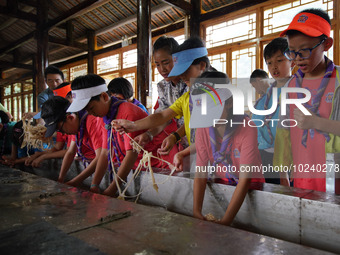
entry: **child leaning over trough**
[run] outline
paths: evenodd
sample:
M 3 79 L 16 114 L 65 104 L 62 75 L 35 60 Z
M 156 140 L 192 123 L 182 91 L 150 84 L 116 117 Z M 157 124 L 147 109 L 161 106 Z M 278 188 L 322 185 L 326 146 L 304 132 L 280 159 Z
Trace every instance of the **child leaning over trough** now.
M 190 127 L 196 128 L 196 170 L 194 182 L 193 216 L 200 219 L 206 219 L 202 214 L 202 209 L 209 169 L 214 169 L 211 177 L 220 179 L 224 184 L 236 185 L 236 187 L 224 216 L 218 223 L 226 225 L 230 225 L 240 208 L 245 198 L 251 182 L 264 182 L 261 170 L 261 160 L 257 144 L 257 129 L 246 115 L 233 115 L 233 100 L 231 92 L 226 88 L 215 88 L 215 84 L 225 84 L 229 83 L 229 79 L 225 74 L 218 72 L 207 72 L 202 74 L 201 78 L 198 83 L 194 84 L 194 89 L 192 92 L 193 108 L 190 121 Z M 202 114 L 202 107 L 206 108 L 206 113 Z M 215 77 L 219 77 L 218 81 Z
M 95 171 L 91 186 L 92 192 L 99 192 L 99 184 L 107 170 L 108 162 L 108 150 L 114 152 L 108 163 L 117 162 L 119 166 L 117 174 L 121 179 L 125 180 L 132 169 L 137 167 L 142 156 L 133 150 L 129 137 L 133 138 L 142 132 L 136 132 L 122 135 L 111 129 L 110 122 L 116 118 L 125 119 L 132 121 L 136 121 L 148 115 L 139 107 L 124 100 L 120 100 L 114 97 L 110 97 L 107 93 L 107 87 L 104 79 L 97 75 L 93 74 L 86 75 L 77 77 L 72 83 L 73 102 L 67 111 L 70 112 L 86 109 L 90 115 L 92 115 L 103 118 L 101 121 L 102 125 L 102 135 L 103 149 Z M 111 184 L 102 194 L 116 196 L 117 186 L 121 184 L 113 180 Z M 146 150 L 153 153 L 153 155 L 157 155 L 157 149 L 162 145 L 151 142 L 145 146 Z M 163 168 L 168 166 L 160 161 L 153 158 L 151 160 L 151 166 Z M 172 162 L 167 158 L 163 158 L 166 160 Z
M 101 150 L 102 143 L 100 129 L 98 126 L 98 119 L 93 116 L 91 116 L 85 111 L 74 112 L 70 113 L 66 112 L 70 104 L 68 100 L 59 96 L 55 96 L 44 103 L 42 107 L 41 116 L 45 121 L 47 129 L 45 136 L 50 137 L 56 131 L 70 135 L 74 135 L 69 147 L 64 157 L 58 179 L 59 182 L 64 182 L 67 173 L 75 157 L 77 152 L 81 157 L 83 161 L 85 169 L 77 176 L 67 183 L 74 186 L 76 186 L 80 184 L 94 172 Z

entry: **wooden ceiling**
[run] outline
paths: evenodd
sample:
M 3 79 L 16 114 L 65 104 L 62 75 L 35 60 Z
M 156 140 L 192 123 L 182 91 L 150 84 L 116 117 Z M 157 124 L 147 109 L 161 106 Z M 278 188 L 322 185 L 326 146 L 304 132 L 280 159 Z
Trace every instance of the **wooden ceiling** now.
M 98 49 L 111 45 L 120 43 L 123 36 L 135 37 L 137 33 L 136 19 L 137 15 L 137 0 L 11 0 L 0 0 L 0 71 L 2 75 L 0 84 L 19 77 L 23 73 L 32 72 L 33 60 L 37 53 L 37 42 L 36 38 L 37 32 L 38 12 L 46 10 L 48 18 L 43 27 L 48 30 L 48 55 L 49 63 L 57 63 L 84 53 L 87 48 L 87 31 L 95 31 Z M 152 31 L 183 22 L 186 15 L 190 13 L 189 9 L 190 5 L 183 0 L 151 0 L 152 16 L 152 22 L 151 27 Z M 264 1 L 254 0 L 202 0 L 202 13 L 208 14 L 218 10 L 225 12 L 227 6 L 241 8 Z

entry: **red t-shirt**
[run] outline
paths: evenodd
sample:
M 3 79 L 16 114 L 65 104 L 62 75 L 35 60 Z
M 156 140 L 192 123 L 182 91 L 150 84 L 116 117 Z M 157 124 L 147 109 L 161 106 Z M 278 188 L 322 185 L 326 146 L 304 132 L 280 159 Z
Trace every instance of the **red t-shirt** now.
M 88 159 L 93 159 L 96 157 L 95 150 L 102 147 L 102 131 L 101 126 L 98 125 L 98 118 L 94 116 L 90 115 L 89 114 L 86 120 L 86 126 L 84 130 L 84 134 L 82 142 L 81 151 L 82 154 Z M 72 141 L 76 141 L 76 136 L 72 134 Z M 78 137 L 80 133 L 81 132 L 78 132 Z
M 136 121 L 137 120 L 142 119 L 148 116 L 142 109 L 130 103 L 125 102 L 120 104 L 117 112 L 116 119 L 124 119 L 132 121 Z M 132 150 L 132 146 L 130 143 L 130 138 L 125 134 L 121 135 L 112 128 L 113 135 L 117 137 L 119 148 L 117 148 L 120 162 L 122 162 L 128 150 Z M 161 141 L 155 136 L 156 139 L 146 145 L 144 149 L 152 153 L 153 155 L 157 156 L 157 149 L 161 147 Z M 103 140 L 102 138 L 103 143 L 102 147 L 106 149 L 108 144 L 107 142 L 108 140 L 107 131 L 104 126 L 104 122 L 102 122 L 102 132 Z M 153 158 L 151 161 L 151 165 L 154 167 L 163 168 L 168 168 L 167 164 L 163 162 Z M 147 130 L 137 131 L 138 132 L 128 133 L 128 134 L 132 139 Z M 172 163 L 174 153 L 172 152 L 171 154 L 165 157 L 159 157 Z M 138 166 L 139 162 L 142 157 L 142 153 L 140 153 L 135 163 L 134 168 Z M 115 162 L 117 161 L 114 154 L 111 159 Z M 114 153 L 114 149 L 112 147 L 112 153 Z M 174 149 L 177 149 L 175 145 Z
M 64 134 L 60 132 L 57 132 L 56 141 L 57 142 L 63 142 L 64 144 L 66 143 L 67 145 L 67 149 L 70 145 L 71 139 L 72 139 L 72 135 Z
M 247 123 L 249 119 L 246 117 L 246 124 L 244 128 L 242 124 L 237 128 L 229 142 L 231 143 L 231 159 L 233 168 L 231 174 L 232 175 L 238 178 L 239 177 L 240 165 L 248 165 L 255 166 L 252 172 L 252 182 L 265 182 L 263 176 L 261 172 L 261 166 L 262 164 L 257 142 L 257 128 L 248 126 Z M 196 131 L 195 141 L 196 147 L 196 166 L 208 166 L 208 163 L 213 164 L 214 162 L 213 154 L 210 139 L 209 128 L 198 128 Z M 224 171 L 216 172 L 216 177 L 223 179 L 225 179 L 226 175 L 226 168 Z M 219 135 L 216 135 L 217 143 L 217 150 L 219 150 L 221 145 L 222 139 Z M 220 164 L 218 165 L 222 167 L 224 165 Z
M 294 182 L 294 187 L 316 190 L 325 192 L 326 190 L 325 173 L 310 170 L 315 169 L 326 164 L 325 143 L 325 136 L 314 130 L 313 138 L 311 135 L 311 131 L 308 132 L 306 147 L 303 146 L 301 142 L 303 133 L 303 130 L 297 127 L 291 127 L 290 130 L 291 145 L 292 149 L 293 163 L 297 170 L 293 172 Z M 332 79 L 330 79 L 322 97 L 318 110 L 319 116 L 328 119 L 330 115 L 332 107 L 332 101 L 335 89 L 335 72 L 333 70 Z M 303 79 L 302 88 L 306 88 L 311 92 L 312 96 L 316 94 L 321 82 L 323 78 L 317 79 Z M 290 119 L 294 119 L 294 113 L 295 105 L 289 105 L 290 113 Z M 295 78 L 290 82 L 289 87 L 295 87 Z M 290 93 L 288 98 L 297 98 L 296 93 Z M 311 104 L 311 100 L 307 103 Z M 302 172 L 303 169 L 306 172 Z

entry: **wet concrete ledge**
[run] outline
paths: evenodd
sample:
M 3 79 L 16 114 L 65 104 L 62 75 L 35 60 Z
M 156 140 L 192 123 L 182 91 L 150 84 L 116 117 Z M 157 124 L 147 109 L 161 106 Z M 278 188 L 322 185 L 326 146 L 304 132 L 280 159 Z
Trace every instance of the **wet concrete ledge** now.
M 286 187 L 270 184 L 265 184 L 258 186 L 252 186 L 252 190 L 248 194 L 245 201 L 235 219 L 233 226 L 257 233 L 281 239 L 287 241 L 298 243 L 323 250 L 340 253 L 340 218 L 339 213 L 340 198 L 330 194 Z M 129 194 L 133 195 L 138 193 L 142 187 L 143 192 L 139 197 L 139 202 L 141 203 L 163 207 L 170 211 L 192 216 L 192 179 L 175 176 L 169 178 L 162 174 L 156 174 L 156 182 L 161 183 L 158 194 L 152 187 L 149 174 L 143 173 L 141 177 L 136 179 L 133 184 L 129 189 Z M 203 211 L 205 215 L 207 213 L 212 213 L 218 218 L 223 215 L 234 191 L 234 187 L 220 184 L 211 184 L 206 192 Z M 58 171 L 60 162 L 56 160 L 52 160 L 44 163 L 46 164 L 40 169 L 25 169 L 39 175 L 55 179 L 58 177 Z M 81 171 L 81 164 L 74 163 L 68 175 L 69 179 L 76 175 L 76 173 Z M 101 183 L 101 188 L 104 188 L 109 184 L 107 175 Z M 88 187 L 91 181 L 90 179 L 85 182 L 84 188 Z
M 170 212 L 162 208 L 146 206 L 129 202 L 123 201 L 60 184 L 54 181 L 14 169 L 0 167 L 0 181 L 1 185 L 0 194 L 0 218 L 2 223 L 0 227 L 0 247 L 3 254 L 144 254 L 219 254 L 223 253 L 242 254 L 327 254 L 327 252 L 265 236 L 237 229 L 199 220 L 186 216 Z

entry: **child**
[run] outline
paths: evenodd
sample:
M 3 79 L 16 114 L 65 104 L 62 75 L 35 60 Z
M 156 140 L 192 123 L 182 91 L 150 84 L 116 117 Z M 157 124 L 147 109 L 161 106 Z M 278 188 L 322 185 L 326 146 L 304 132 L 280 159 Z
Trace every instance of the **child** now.
M 260 69 L 257 69 L 253 71 L 250 77 L 250 81 L 251 85 L 255 88 L 256 93 L 258 93 L 261 97 L 259 98 L 254 106 L 256 108 L 257 103 L 261 100 L 263 100 L 263 96 L 266 92 L 270 85 L 269 83 L 269 79 L 268 75 L 264 70 Z
M 172 57 L 172 53 L 179 47 L 177 41 L 173 38 L 165 36 L 160 36 L 155 42 L 153 46 L 153 58 L 158 71 L 164 79 L 157 83 L 158 97 L 157 103 L 154 108 L 156 113 L 168 108 L 190 88 L 177 76 L 169 77 L 169 74 L 174 65 Z M 183 116 L 180 118 L 174 118 L 162 125 L 157 126 L 138 136 L 136 139 L 142 146 L 146 144 L 150 141 L 150 136 L 146 134 L 154 136 L 162 132 L 158 137 L 163 141 L 170 134 L 174 132 L 184 124 L 184 120 Z M 188 141 L 184 136 L 179 143 L 178 143 L 180 151 L 188 147 Z
M 111 121 L 118 118 L 136 121 L 147 116 L 147 114 L 137 106 L 122 100 L 110 96 L 106 93 L 107 87 L 104 79 L 97 75 L 93 74 L 86 75 L 77 77 L 72 83 L 73 101 L 67 112 L 78 111 L 85 108 L 89 114 L 103 118 L 105 125 L 102 125 L 103 149 L 92 181 L 91 188 L 92 192 L 99 192 L 98 186 L 107 169 L 108 157 L 108 150 L 114 150 L 114 155 L 111 161 L 115 161 L 120 164 L 117 175 L 124 180 L 132 169 L 137 167 L 142 155 L 134 151 L 127 134 L 122 135 L 117 134 L 110 126 Z M 115 196 L 117 189 L 117 184 L 114 180 L 109 187 L 102 193 L 111 196 Z M 145 149 L 157 156 L 157 150 L 160 145 L 152 142 L 146 145 Z M 152 158 L 151 165 L 155 167 L 164 167 L 164 163 Z M 132 139 L 141 132 L 128 134 Z
M 202 86 L 200 83 L 194 85 L 196 89 L 192 91 L 193 108 L 190 123 L 191 127 L 196 128 L 196 150 L 197 154 L 196 161 L 196 172 L 194 182 L 193 214 L 195 218 L 205 219 L 201 212 L 207 180 L 208 170 L 214 168 L 212 171 L 216 177 L 224 179 L 225 183 L 236 185 L 235 190 L 225 214 L 219 223 L 227 225 L 230 225 L 242 204 L 249 188 L 251 181 L 264 182 L 261 172 L 261 162 L 259 152 L 257 146 L 257 130 L 254 126 L 249 124 L 249 118 L 244 115 L 233 116 L 233 104 L 231 92 L 225 88 L 221 89 L 219 88 L 215 89 L 216 93 L 206 87 L 204 82 Z M 221 74 L 225 76 L 223 84 L 229 83 L 229 80 L 225 74 L 218 72 L 208 72 L 201 76 L 208 80 L 211 87 L 214 87 L 212 78 L 222 78 Z M 203 98 L 200 87 L 204 88 L 206 98 L 206 114 L 202 114 L 203 102 Z M 218 118 L 220 122 L 214 124 Z
M 58 179 L 59 182 L 64 182 L 65 177 L 69 168 L 72 163 L 77 152 L 82 158 L 85 168 L 78 176 L 71 180 L 68 184 L 76 186 L 80 184 L 84 180 L 94 172 L 101 150 L 102 141 L 100 129 L 98 126 L 98 120 L 93 116 L 88 115 L 86 111 L 82 111 L 74 113 L 67 113 L 66 111 L 70 105 L 70 103 L 67 99 L 57 96 L 55 96 L 44 103 L 42 107 L 41 116 L 45 121 L 47 129 L 45 136 L 49 137 L 56 131 L 68 134 L 72 134 L 74 135 L 69 147 L 64 157 Z
M 65 148 L 64 150 L 65 144 L 69 147 L 71 140 L 70 140 L 68 135 L 60 132 L 55 132 L 57 133 L 56 138 L 56 142 L 52 149 L 50 149 L 42 151 L 38 151 L 36 152 L 25 160 L 25 165 L 31 165 L 34 167 L 39 167 L 42 161 L 48 159 L 58 158 L 62 158 L 64 157 L 67 150 Z M 53 91 L 54 96 L 59 96 L 64 98 L 71 102 L 72 102 L 72 99 L 71 84 L 67 82 L 64 82 L 57 87 Z M 40 119 L 41 117 L 41 112 L 40 112 L 33 118 L 37 118 Z
M 170 149 L 171 149 L 185 134 L 190 145 L 194 140 L 194 136 L 192 136 L 189 126 L 190 116 L 190 110 L 192 103 L 190 103 L 190 93 L 186 92 L 173 104 L 168 108 L 158 113 L 153 114 L 148 117 L 135 122 L 124 120 L 116 120 L 112 122 L 118 131 L 123 131 L 132 132 L 157 126 L 165 123 L 175 117 L 180 117 L 184 116 L 184 129 L 183 126 L 176 132 L 174 132 L 163 141 L 161 153 L 166 153 Z M 192 80 L 190 79 L 195 79 L 205 71 L 210 69 L 210 62 L 207 56 L 208 52 L 202 40 L 197 37 L 192 37 L 183 42 L 178 48 L 176 53 L 173 54 L 174 65 L 168 77 L 179 76 L 190 88 Z M 178 170 L 183 171 L 183 158 L 190 155 L 190 152 L 195 152 L 195 146 L 193 145 L 177 153 L 174 158 L 174 164 Z
M 11 139 L 14 125 L 17 123 L 15 122 L 11 122 L 7 113 L 3 111 L 0 111 L 0 153 L 1 157 L 6 154 L 11 154 L 12 148 L 12 143 Z
M 288 44 L 286 38 L 275 38 L 264 48 L 264 58 L 271 75 L 275 80 L 256 103 L 254 107 L 258 110 L 267 110 L 271 108 L 273 99 L 273 88 L 277 88 L 277 98 L 279 103 L 280 101 L 281 89 L 287 82 L 290 77 L 291 61 L 284 56 L 284 51 L 288 48 Z M 255 123 L 260 121 L 255 121 L 256 120 L 262 120 L 264 124 L 260 127 L 258 123 L 258 147 L 260 152 L 263 165 L 267 167 L 273 165 L 274 145 L 275 137 L 276 133 L 277 121 L 270 121 L 277 119 L 280 111 L 280 106 L 278 102 L 278 105 L 273 113 L 269 115 L 259 115 L 253 114 L 252 118 Z M 280 184 L 280 177 L 278 172 L 269 171 L 264 173 L 265 178 L 268 183 Z
M 133 88 L 130 82 L 126 79 L 122 77 L 118 77 L 110 81 L 108 85 L 108 90 L 111 96 L 113 96 L 120 99 L 126 100 L 138 106 L 139 107 L 148 114 L 149 114 L 147 110 L 144 105 L 140 103 L 137 99 L 133 98 Z
M 334 141 L 332 134 L 340 135 L 339 128 L 338 116 L 331 115 L 332 109 L 338 110 L 339 105 L 334 102 L 339 101 L 335 91 L 339 83 L 336 79 L 338 68 L 334 66 L 333 62 L 324 55 L 324 51 L 328 51 L 333 44 L 333 40 L 330 36 L 331 26 L 329 15 L 324 11 L 319 9 L 307 9 L 297 14 L 287 29 L 282 32 L 280 36 L 286 35 L 289 47 L 285 52 L 285 56 L 290 60 L 294 62 L 299 69 L 290 82 L 288 87 L 295 87 L 307 89 L 311 92 L 312 96 L 310 101 L 304 105 L 312 115 L 305 115 L 294 105 L 289 105 L 287 115 L 280 118 L 295 119 L 298 124 L 296 127 L 285 128 L 279 124 L 275 144 L 274 165 L 289 165 L 293 162 L 293 175 L 294 187 L 309 189 L 320 191 L 326 191 L 325 177 L 325 173 L 312 171 L 326 164 L 326 157 L 325 148 L 333 148 L 339 144 Z M 291 93 L 290 98 L 300 98 L 300 94 Z M 288 178 L 282 184 L 288 185 Z

